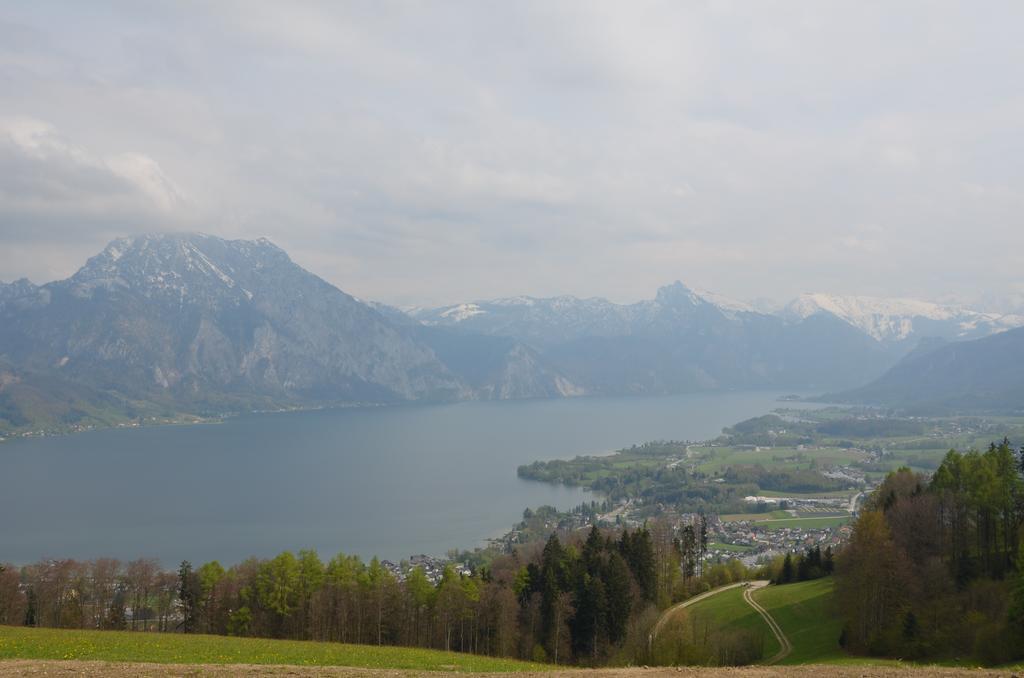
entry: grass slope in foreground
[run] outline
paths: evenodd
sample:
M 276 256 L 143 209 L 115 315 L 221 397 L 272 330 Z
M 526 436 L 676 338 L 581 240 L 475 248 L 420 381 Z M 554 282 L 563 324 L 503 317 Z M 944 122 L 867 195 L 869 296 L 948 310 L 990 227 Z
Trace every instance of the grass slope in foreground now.
M 728 589 L 694 604 L 686 609 L 692 624 L 692 630 L 698 637 L 704 634 L 705 629 L 720 631 L 747 630 L 759 635 L 763 640 L 763 658 L 773 657 L 780 649 L 779 644 L 771 630 L 760 615 L 743 598 L 744 587 Z
M 269 664 L 315 666 L 342 666 L 359 668 L 499 672 L 543 671 L 553 667 L 514 660 L 415 648 L 357 645 L 333 643 L 159 633 L 49 629 L 0 626 L 0 659 L 38 659 L 97 660 L 117 662 L 143 662 L 173 664 Z
M 755 601 L 765 608 L 776 621 L 793 645 L 793 651 L 780 663 L 785 664 L 826 663 L 889 663 L 885 660 L 876 660 L 848 655 L 838 645 L 843 623 L 833 608 L 833 577 L 792 584 L 768 586 L 752 594 Z

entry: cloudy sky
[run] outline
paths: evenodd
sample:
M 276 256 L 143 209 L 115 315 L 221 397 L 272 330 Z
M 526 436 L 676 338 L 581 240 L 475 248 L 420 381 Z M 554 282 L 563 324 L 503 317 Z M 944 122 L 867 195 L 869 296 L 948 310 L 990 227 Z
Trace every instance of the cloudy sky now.
M 400 304 L 431 304 L 515 294 L 605 296 L 622 302 L 651 297 L 657 287 L 675 279 L 737 297 L 783 299 L 808 291 L 990 301 L 1024 292 L 1024 2 L 685 2 L 439 1 L 431 2 L 20 2 L 0 0 L 0 281 L 26 276 L 38 283 L 67 276 L 111 238 L 139 232 L 188 230 L 235 238 L 268 236 L 308 268 L 357 296 Z

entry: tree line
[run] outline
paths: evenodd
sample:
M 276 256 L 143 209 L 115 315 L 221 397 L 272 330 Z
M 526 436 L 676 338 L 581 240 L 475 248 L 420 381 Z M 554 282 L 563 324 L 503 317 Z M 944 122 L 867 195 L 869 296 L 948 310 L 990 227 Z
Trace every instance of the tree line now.
M 827 546 L 823 553 L 818 544 L 812 548 L 808 548 L 804 553 L 794 555 L 788 552 L 780 559 L 776 558 L 766 569 L 771 574 L 770 581 L 774 584 L 783 584 L 794 583 L 822 578 L 833 574 L 835 565 L 834 556 L 831 546 Z
M 420 567 L 398 576 L 376 558 L 367 563 L 356 556 L 340 554 L 324 562 L 315 551 L 285 552 L 269 559 L 252 558 L 226 568 L 215 561 L 196 566 L 184 561 L 176 571 L 166 571 L 155 560 L 47 560 L 21 567 L 0 567 L 0 623 L 52 627 L 201 633 L 421 647 L 585 665 L 650 661 L 647 633 L 662 607 L 705 589 L 749 576 L 739 562 L 703 567 L 707 543 L 706 523 L 700 519 L 677 530 L 661 520 L 632 530 L 553 533 L 547 540 L 524 545 L 465 575 L 448 565 L 439 581 L 431 582 Z
M 1024 448 L 1016 452 L 1006 439 L 984 451 L 949 452 L 930 479 L 905 467 L 890 474 L 869 499 L 854 525 L 851 540 L 836 561 L 836 597 L 845 619 L 842 643 L 854 653 L 927 659 L 970 656 L 990 665 L 1024 657 L 1024 563 L 1021 546 L 1024 517 Z

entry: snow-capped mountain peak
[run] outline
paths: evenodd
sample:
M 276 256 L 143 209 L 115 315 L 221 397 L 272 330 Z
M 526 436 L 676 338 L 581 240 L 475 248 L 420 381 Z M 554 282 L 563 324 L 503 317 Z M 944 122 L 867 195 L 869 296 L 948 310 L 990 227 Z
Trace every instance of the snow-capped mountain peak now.
M 744 313 L 757 313 L 760 312 L 750 304 L 746 302 L 713 292 L 701 289 L 694 289 L 693 293 L 706 302 L 716 306 L 723 310 Z
M 284 252 L 265 239 L 253 241 L 230 241 L 202 234 L 184 234 L 174 233 L 120 238 L 113 241 L 99 254 L 93 257 L 69 280 L 79 296 L 89 296 L 97 289 L 129 288 L 143 290 L 149 296 L 156 295 L 184 299 L 197 296 L 206 299 L 217 297 L 233 298 L 240 297 L 252 298 L 251 290 L 255 273 L 280 264 L 291 265 L 291 261 Z
M 460 322 L 474 316 L 486 313 L 480 306 L 474 303 L 464 303 L 448 308 L 440 313 L 440 317 L 450 321 Z
M 819 313 L 828 313 L 856 327 L 879 341 L 902 341 L 914 334 L 940 336 L 952 339 L 979 336 L 1019 326 L 1024 320 L 1016 317 L 975 311 L 960 307 L 907 298 L 884 298 L 865 296 L 848 296 L 813 293 L 801 295 L 787 306 L 783 313 L 790 318 L 802 320 Z

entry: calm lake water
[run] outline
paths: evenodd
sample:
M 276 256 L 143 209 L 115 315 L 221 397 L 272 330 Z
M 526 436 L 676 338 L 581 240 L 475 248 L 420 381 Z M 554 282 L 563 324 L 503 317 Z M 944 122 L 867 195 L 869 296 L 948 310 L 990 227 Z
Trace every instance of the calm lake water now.
M 241 416 L 220 424 L 98 431 L 70 436 L 9 441 L 0 446 L 0 562 L 26 563 L 45 557 L 157 557 L 168 567 L 182 561 L 235 563 L 250 555 L 271 556 L 285 549 L 316 548 L 324 558 L 341 551 L 396 560 L 418 553 L 442 555 L 452 547 L 468 548 L 511 527 L 526 507 L 550 504 L 566 509 L 590 498 L 584 491 L 519 480 L 516 466 L 536 460 L 602 453 L 651 439 L 710 439 L 726 426 L 778 407 L 777 393 L 750 392 L 649 398 L 592 398 L 348 409 Z

